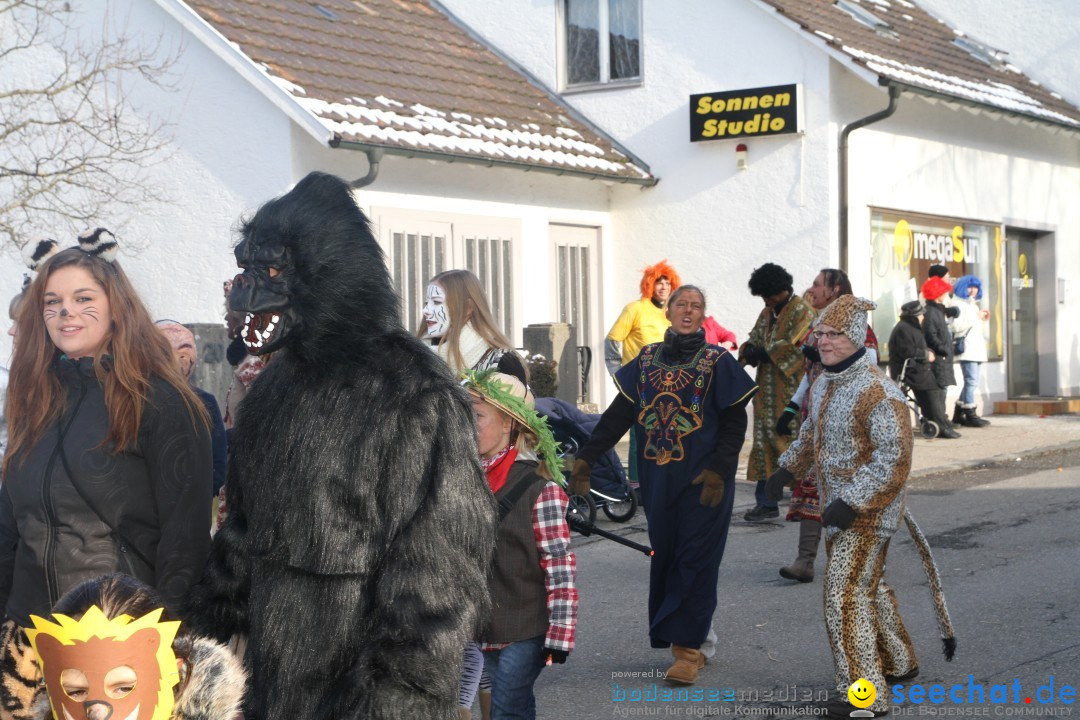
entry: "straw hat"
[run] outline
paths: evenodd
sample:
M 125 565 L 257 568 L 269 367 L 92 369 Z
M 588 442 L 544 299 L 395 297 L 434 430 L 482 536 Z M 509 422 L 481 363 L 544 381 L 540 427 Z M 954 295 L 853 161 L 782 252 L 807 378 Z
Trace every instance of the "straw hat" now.
M 558 453 L 558 446 L 546 421 L 534 409 L 535 404 L 532 392 L 517 377 L 492 370 L 482 372 L 468 371 L 464 373 L 463 385 L 473 398 L 491 406 L 513 419 L 531 447 L 546 466 L 551 478 L 563 485 L 562 465 Z

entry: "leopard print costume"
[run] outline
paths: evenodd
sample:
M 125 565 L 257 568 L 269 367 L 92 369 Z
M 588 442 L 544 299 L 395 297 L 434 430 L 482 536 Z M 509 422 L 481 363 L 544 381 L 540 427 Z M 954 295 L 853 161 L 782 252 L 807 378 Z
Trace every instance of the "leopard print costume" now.
M 41 703 L 48 704 L 47 697 L 35 654 L 22 628 L 13 621 L 7 619 L 0 627 L 0 720 L 31 720 L 40 714 Z
M 810 412 L 796 440 L 778 462 L 798 479 L 811 472 L 817 475 L 823 509 L 835 500 L 842 500 L 858 513 L 850 529 L 826 528 L 827 569 L 824 586 L 826 626 L 834 656 L 836 689 L 842 693 L 861 676 L 879 688 L 877 701 L 869 709 L 879 711 L 888 709 L 885 677 L 904 674 L 918 665 L 909 635 L 898 612 L 894 592 L 883 580 L 888 544 L 903 517 L 911 532 L 931 584 L 948 660 L 956 643 L 929 547 L 905 508 L 905 485 L 910 470 L 913 440 L 909 412 L 900 389 L 863 355 L 842 371 L 824 373 L 811 388 Z

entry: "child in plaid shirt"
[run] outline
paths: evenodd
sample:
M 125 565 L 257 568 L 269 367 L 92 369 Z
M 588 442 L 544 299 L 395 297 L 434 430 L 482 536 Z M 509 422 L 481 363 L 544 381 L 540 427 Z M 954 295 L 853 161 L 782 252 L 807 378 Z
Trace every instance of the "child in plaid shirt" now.
M 578 595 L 575 583 L 576 563 L 565 518 L 568 500 L 564 490 L 550 478 L 561 476 L 553 438 L 544 420 L 533 411 L 532 393 L 514 376 L 489 371 L 467 374 L 466 387 L 472 395 L 480 456 L 500 512 L 497 545 L 489 587 L 493 609 L 492 621 L 481 637 L 485 668 L 492 681 L 492 720 L 507 718 L 535 718 L 534 683 L 542 668 L 553 663 L 564 663 L 573 647 Z M 538 451 L 544 462 L 536 462 L 534 451 Z

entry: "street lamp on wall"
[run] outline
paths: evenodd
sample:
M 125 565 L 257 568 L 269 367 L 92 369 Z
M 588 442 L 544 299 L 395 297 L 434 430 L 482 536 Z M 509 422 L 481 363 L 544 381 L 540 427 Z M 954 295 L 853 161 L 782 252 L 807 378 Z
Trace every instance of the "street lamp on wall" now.
M 748 170 L 747 148 L 746 144 L 741 143 L 736 146 L 736 166 L 738 170 Z

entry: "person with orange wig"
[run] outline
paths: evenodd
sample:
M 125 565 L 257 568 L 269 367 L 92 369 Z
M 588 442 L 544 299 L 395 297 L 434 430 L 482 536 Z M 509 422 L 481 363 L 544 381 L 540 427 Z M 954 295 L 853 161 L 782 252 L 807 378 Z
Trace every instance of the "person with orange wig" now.
M 605 365 L 613 377 L 621 367 L 633 361 L 644 346 L 663 341 L 665 332 L 670 325 L 666 312 L 668 300 L 673 292 L 681 285 L 680 277 L 673 267 L 664 259 L 644 269 L 640 284 L 640 298 L 626 305 L 605 338 Z M 630 480 L 636 487 L 638 481 L 635 434 L 631 433 L 628 472 Z

